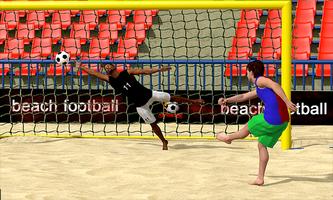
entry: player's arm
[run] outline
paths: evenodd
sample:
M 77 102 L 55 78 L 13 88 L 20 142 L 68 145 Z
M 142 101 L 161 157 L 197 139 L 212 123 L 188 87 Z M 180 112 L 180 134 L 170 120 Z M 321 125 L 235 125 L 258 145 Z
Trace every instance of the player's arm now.
M 257 86 L 260 87 L 264 87 L 271 88 L 286 104 L 288 108 L 292 111 L 296 111 L 297 109 L 296 105 L 289 100 L 285 94 L 283 90 L 279 84 L 275 82 L 268 78 L 262 77 L 257 80 Z
M 160 68 L 159 67 L 155 67 L 149 68 L 151 67 L 147 67 L 140 69 L 142 68 L 131 68 L 127 70 L 129 74 L 137 75 L 144 74 L 152 74 L 158 72 L 168 71 L 172 68 L 170 67 L 164 67 L 164 66 Z
M 109 81 L 109 79 L 108 75 L 103 74 L 92 69 L 90 69 L 86 67 L 84 67 L 82 66 L 80 61 L 75 61 L 75 64 L 77 68 L 82 70 L 89 74 L 89 75 L 94 76 L 100 79 L 105 81 Z
M 232 97 L 226 98 L 221 98 L 218 100 L 218 104 L 223 105 L 227 104 L 228 103 L 233 103 L 242 102 L 252 99 L 256 98 L 257 96 L 256 90 L 255 90 L 242 94 L 236 95 Z

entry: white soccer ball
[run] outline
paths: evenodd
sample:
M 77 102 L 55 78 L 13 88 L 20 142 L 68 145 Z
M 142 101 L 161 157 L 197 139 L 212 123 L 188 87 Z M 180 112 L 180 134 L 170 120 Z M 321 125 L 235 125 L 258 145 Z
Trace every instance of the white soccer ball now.
M 173 114 L 177 112 L 178 110 L 179 112 L 179 107 L 177 102 L 168 102 L 166 105 L 166 111 Z
M 57 64 L 64 65 L 68 64 L 70 59 L 70 55 L 66 52 L 64 51 L 60 51 L 62 52 L 59 52 L 56 56 L 55 60 Z

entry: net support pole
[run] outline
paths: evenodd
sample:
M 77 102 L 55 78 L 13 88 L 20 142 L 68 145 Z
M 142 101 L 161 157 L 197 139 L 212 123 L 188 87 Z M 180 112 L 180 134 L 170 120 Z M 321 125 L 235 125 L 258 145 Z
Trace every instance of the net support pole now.
M 281 59 L 281 84 L 284 91 L 289 100 L 290 98 L 291 100 L 291 42 L 292 18 L 291 13 L 292 15 L 292 8 L 291 1 L 286 1 L 283 6 L 282 9 L 282 30 Z M 291 147 L 291 130 L 290 121 L 288 125 L 288 126 L 282 134 L 281 138 L 281 147 L 283 150 L 290 149 Z

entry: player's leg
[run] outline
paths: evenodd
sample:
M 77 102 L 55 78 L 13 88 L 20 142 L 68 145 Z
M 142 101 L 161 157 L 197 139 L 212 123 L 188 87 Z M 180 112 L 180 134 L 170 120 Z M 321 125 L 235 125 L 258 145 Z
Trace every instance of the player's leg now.
M 269 158 L 269 156 L 268 152 L 267 147 L 262 144 L 259 142 L 258 142 L 259 160 L 259 168 L 258 175 L 255 181 L 254 181 L 249 184 L 256 185 L 260 186 L 264 184 L 264 178 L 265 172 Z
M 246 124 L 243 128 L 238 131 L 231 134 L 226 135 L 228 134 L 221 133 L 217 134 L 216 138 L 221 141 L 226 142 L 224 143 L 230 144 L 233 140 L 237 139 L 241 139 L 247 137 L 250 133 L 248 129 L 248 125 Z
M 151 125 L 152 129 L 157 136 L 159 137 L 163 144 L 163 150 L 167 150 L 168 148 L 168 142 L 164 137 L 162 133 L 160 128 L 159 127 L 156 122 L 156 118 L 155 117 L 149 108 L 149 105 L 144 105 L 146 106 L 138 107 L 136 108 L 138 113 L 143 119 L 145 122 L 146 123 Z

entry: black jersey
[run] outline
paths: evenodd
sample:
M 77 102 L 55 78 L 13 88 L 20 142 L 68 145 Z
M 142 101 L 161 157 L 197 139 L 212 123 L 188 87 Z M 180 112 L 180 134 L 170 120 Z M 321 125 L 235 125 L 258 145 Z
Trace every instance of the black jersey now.
M 128 99 L 129 103 L 133 103 L 138 107 L 145 105 L 152 96 L 152 92 L 151 90 L 146 88 L 138 82 L 134 76 L 129 74 L 127 70 L 125 70 L 121 72 L 117 78 L 112 78 L 114 77 L 109 76 L 109 82 L 114 89 L 116 93 L 117 94 L 121 94 L 124 96 L 128 97 Z

